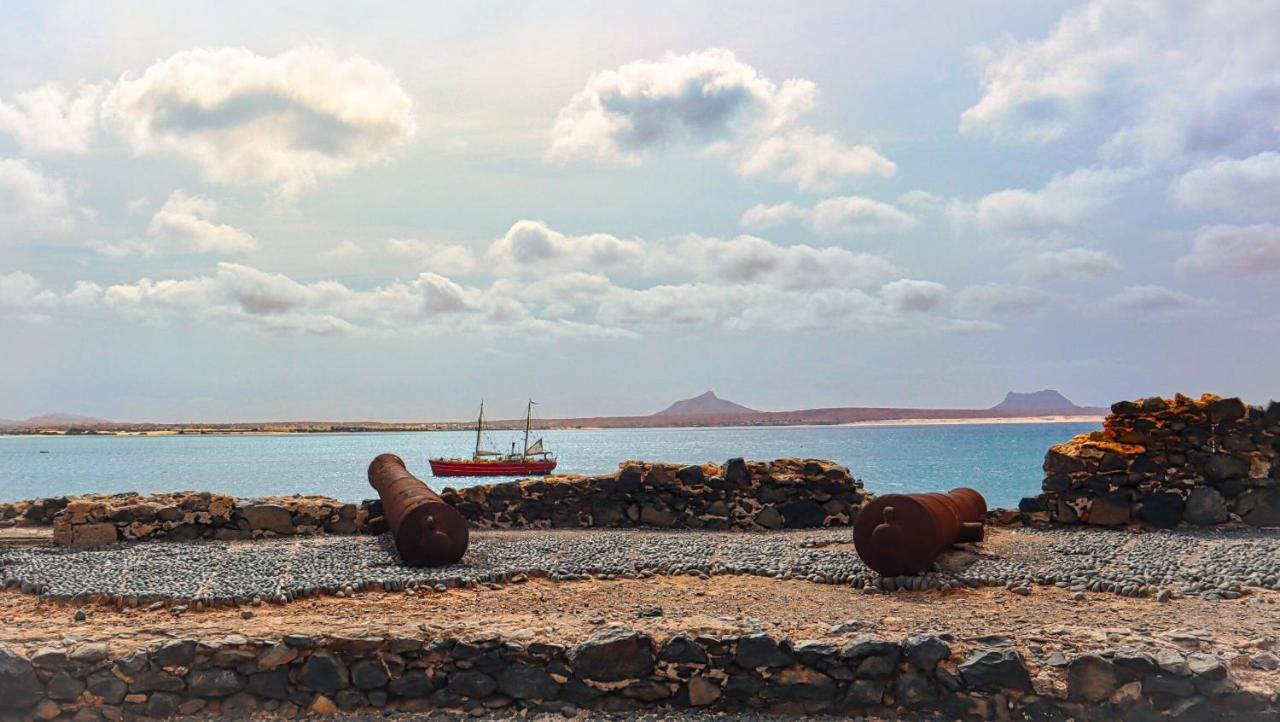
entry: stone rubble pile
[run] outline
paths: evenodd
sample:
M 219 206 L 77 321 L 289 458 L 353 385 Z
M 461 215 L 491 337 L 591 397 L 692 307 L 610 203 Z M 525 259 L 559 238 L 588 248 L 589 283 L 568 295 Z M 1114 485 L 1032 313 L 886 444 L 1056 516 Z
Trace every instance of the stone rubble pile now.
M 1280 402 L 1272 401 L 1266 408 L 1248 405 L 1237 398 L 1222 398 L 1207 394 L 1195 400 L 1180 394 L 1171 399 L 1155 397 L 1114 404 L 1102 430 L 1051 447 L 1044 461 L 1043 494 L 1023 499 L 1019 506 L 1024 522 L 1112 526 L 1135 523 L 1168 528 L 1183 523 L 1211 525 L 1236 521 L 1255 526 L 1280 526 Z
M 1232 675 L 1233 664 L 1217 656 L 1165 648 L 1148 653 L 1130 647 L 1031 664 L 1010 640 L 990 637 L 962 647 L 952 635 L 917 634 L 900 641 L 871 635 L 794 642 L 760 633 L 723 637 L 680 633 L 660 641 L 645 632 L 614 626 L 575 645 L 516 641 L 494 636 L 477 640 L 287 635 L 277 640 L 252 640 L 236 635 L 210 640 L 180 639 L 123 656 L 94 642 L 21 651 L 0 648 L 0 718 L 114 720 L 142 717 L 159 719 L 189 715 L 244 718 L 261 711 L 287 717 L 343 711 L 460 709 L 475 713 L 506 708 L 573 715 L 582 710 L 622 712 L 669 707 L 732 711 L 751 709 L 783 714 L 941 712 L 949 719 L 1211 720 L 1238 722 L 1274 719 L 1280 706 L 1275 673 L 1257 671 L 1246 689 Z
M 749 461 L 735 457 L 724 464 L 682 465 L 626 461 L 614 474 L 598 476 L 567 476 L 446 490 L 441 495 L 478 528 L 652 527 L 747 530 L 849 526 L 871 496 L 847 468 L 828 461 L 809 459 L 780 459 L 773 461 Z

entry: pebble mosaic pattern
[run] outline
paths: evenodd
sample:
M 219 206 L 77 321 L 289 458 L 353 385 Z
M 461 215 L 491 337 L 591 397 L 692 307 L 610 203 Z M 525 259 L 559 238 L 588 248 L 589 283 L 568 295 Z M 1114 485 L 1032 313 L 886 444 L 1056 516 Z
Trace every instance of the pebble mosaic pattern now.
M 658 574 L 747 574 L 885 590 L 947 589 L 959 586 L 1004 586 L 1023 595 L 1037 585 L 1055 585 L 1077 592 L 1110 592 L 1128 596 L 1236 598 L 1255 588 L 1280 589 L 1280 532 L 1249 529 L 1186 530 L 1139 533 L 1106 530 L 1018 529 L 1003 532 L 994 555 L 979 545 L 977 559 L 954 573 L 935 572 L 913 577 L 882 578 L 867 568 L 853 551 L 848 530 L 767 533 L 630 530 L 473 532 L 471 547 L 462 563 L 432 569 L 399 566 L 390 537 L 338 536 L 273 539 L 248 542 L 149 542 L 109 549 L 71 551 L 52 547 L 0 550 L 0 585 L 63 601 L 103 594 L 125 605 L 173 601 L 216 603 L 280 602 L 318 594 L 352 593 L 371 589 L 444 591 L 450 586 L 495 585 L 535 575 L 559 580 L 649 577 Z

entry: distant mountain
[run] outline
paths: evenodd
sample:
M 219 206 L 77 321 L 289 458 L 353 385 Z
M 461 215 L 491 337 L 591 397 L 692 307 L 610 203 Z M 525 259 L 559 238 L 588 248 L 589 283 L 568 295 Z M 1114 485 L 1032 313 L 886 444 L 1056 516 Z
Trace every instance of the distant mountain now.
M 725 399 L 720 398 L 712 391 L 708 391 L 696 397 L 678 401 L 652 416 L 683 416 L 757 413 L 757 411 Z
M 112 425 L 114 422 L 93 417 L 66 413 L 51 413 L 42 415 L 34 416 L 24 420 L 10 421 L 0 421 L 0 425 L 15 427 L 60 427 Z
M 991 411 L 1024 413 L 1029 412 L 1045 413 L 1062 412 L 1082 412 L 1090 409 L 1076 405 L 1056 390 L 1046 389 L 1029 393 L 1009 392 L 1002 402 L 991 408 Z

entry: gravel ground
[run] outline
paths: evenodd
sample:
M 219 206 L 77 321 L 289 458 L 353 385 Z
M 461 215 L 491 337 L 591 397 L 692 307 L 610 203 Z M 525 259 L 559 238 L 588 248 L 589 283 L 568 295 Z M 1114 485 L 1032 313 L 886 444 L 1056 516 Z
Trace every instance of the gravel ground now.
M 794 716 L 779 716 L 756 712 L 715 712 L 686 709 L 661 709 L 620 713 L 609 713 L 597 712 L 583 713 L 571 719 L 588 719 L 603 722 L 677 722 L 794 722 Z M 404 713 L 387 715 L 344 715 L 333 718 L 342 722 L 462 722 L 482 721 L 505 722 L 509 720 L 523 720 L 531 722 L 564 722 L 565 718 L 559 714 L 545 713 L 530 715 L 522 715 L 517 712 L 488 712 L 478 717 L 464 712 L 434 712 L 415 714 Z M 841 720 L 845 722 L 882 722 L 891 719 L 882 717 L 807 715 L 805 720 Z M 910 715 L 890 718 L 902 722 L 933 722 L 945 717 Z
M 319 594 L 352 594 L 360 591 L 495 585 L 523 576 L 546 576 L 556 580 L 632 578 L 664 574 L 746 574 L 882 590 L 998 586 L 1023 595 L 1034 585 L 1054 585 L 1077 593 L 1102 592 L 1161 599 L 1192 595 L 1215 599 L 1238 599 L 1250 586 L 1280 590 L 1280 532 L 1251 529 L 1182 530 L 1138 533 L 1112 530 L 1018 529 L 992 530 L 987 541 L 943 558 L 942 570 L 914 577 L 882 578 L 867 568 L 853 551 L 847 530 L 769 533 L 627 530 L 473 532 L 471 547 L 462 563 L 434 569 L 399 566 L 390 537 L 326 536 L 239 542 L 152 542 L 94 551 L 72 551 L 54 548 L 0 550 L 0 580 L 5 586 L 67 602 L 89 595 L 106 595 L 130 605 L 172 601 L 211 603 L 283 602 Z

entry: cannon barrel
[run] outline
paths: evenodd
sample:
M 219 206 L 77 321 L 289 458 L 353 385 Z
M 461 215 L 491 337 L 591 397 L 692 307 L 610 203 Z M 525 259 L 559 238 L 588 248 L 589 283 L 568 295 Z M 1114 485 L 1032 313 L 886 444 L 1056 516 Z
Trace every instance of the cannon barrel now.
M 976 490 L 961 487 L 945 493 L 891 494 L 877 497 L 859 512 L 854 524 L 854 544 L 859 555 L 870 568 L 885 576 L 917 574 L 928 569 L 941 552 L 953 543 L 982 541 L 984 535 L 983 520 L 987 510 L 985 499 Z
M 411 566 L 441 565 L 458 561 L 466 551 L 469 541 L 467 525 L 460 513 L 408 471 L 403 460 L 395 454 L 385 453 L 376 457 L 371 463 L 368 470 L 369 483 L 380 495 L 387 524 L 391 531 L 401 560 Z

